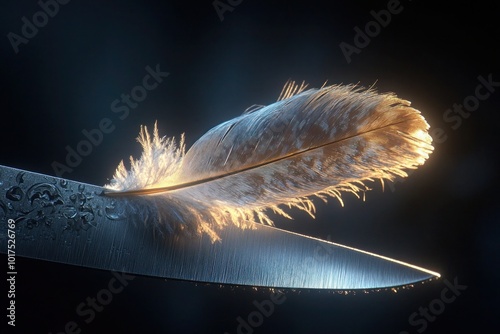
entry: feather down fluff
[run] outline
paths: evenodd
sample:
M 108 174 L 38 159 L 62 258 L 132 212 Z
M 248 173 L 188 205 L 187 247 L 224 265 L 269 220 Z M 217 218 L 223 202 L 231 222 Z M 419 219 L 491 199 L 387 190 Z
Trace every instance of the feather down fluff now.
M 118 167 L 113 180 L 106 187 L 110 196 L 122 196 L 128 211 L 145 221 L 154 221 L 161 230 L 172 231 L 182 230 L 192 233 L 207 233 L 214 241 L 219 239 L 217 231 L 228 224 L 234 224 L 242 228 L 251 228 L 254 223 L 273 224 L 265 210 L 270 210 L 289 218 L 283 208 L 294 207 L 305 211 L 314 217 L 315 207 L 310 197 L 316 196 L 324 200 L 331 196 L 341 201 L 341 192 L 358 193 L 367 189 L 364 182 L 376 179 L 393 180 L 395 176 L 407 176 L 405 169 L 413 169 L 424 163 L 433 149 L 428 131 L 429 126 L 417 110 L 410 107 L 410 102 L 398 98 L 393 94 L 378 94 L 372 89 L 337 85 L 305 90 L 306 86 L 289 82 L 284 88 L 277 103 L 266 106 L 252 108 L 242 115 L 215 127 L 206 133 L 185 153 L 183 135 L 178 146 L 173 138 L 159 138 L 156 123 L 152 138 L 143 126 L 137 139 L 144 149 L 140 160 L 131 159 L 131 170 L 127 171 L 122 161 Z

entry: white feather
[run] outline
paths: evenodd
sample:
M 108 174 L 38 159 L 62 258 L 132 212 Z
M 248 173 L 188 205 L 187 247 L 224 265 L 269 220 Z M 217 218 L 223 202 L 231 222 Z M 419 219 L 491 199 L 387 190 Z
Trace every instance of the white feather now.
M 159 138 L 156 123 L 152 138 L 143 126 L 138 139 L 144 150 L 140 160 L 131 159 L 131 169 L 127 172 L 122 161 L 108 188 L 108 196 L 122 196 L 128 211 L 160 229 L 171 232 L 181 230 L 193 233 L 207 233 L 214 240 L 218 240 L 218 230 L 231 223 L 243 228 L 251 228 L 254 223 L 274 224 L 265 212 L 269 209 L 288 218 L 285 207 L 296 207 L 313 215 L 316 210 L 310 196 L 317 196 L 324 200 L 331 196 L 341 200 L 341 192 L 357 193 L 366 190 L 365 182 L 377 179 L 393 180 L 395 176 L 407 176 L 405 169 L 411 169 L 423 164 L 433 149 L 428 131 L 428 125 L 418 111 L 410 107 L 410 103 L 391 94 L 378 94 L 373 90 L 350 86 L 334 86 L 305 90 L 305 85 L 290 83 L 285 86 L 278 102 L 262 108 L 255 108 L 208 131 L 184 155 L 184 138 L 176 145 L 174 139 Z

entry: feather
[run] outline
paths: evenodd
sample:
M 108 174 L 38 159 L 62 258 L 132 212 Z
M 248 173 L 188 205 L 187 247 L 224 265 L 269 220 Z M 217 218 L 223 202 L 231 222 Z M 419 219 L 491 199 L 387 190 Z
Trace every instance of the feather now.
M 338 85 L 306 90 L 306 86 L 289 82 L 284 88 L 278 101 L 268 106 L 253 108 L 242 115 L 219 125 L 208 131 L 185 153 L 184 136 L 177 145 L 174 138 L 159 138 L 157 124 L 151 137 L 146 127 L 142 127 L 138 139 L 144 150 L 139 160 L 131 159 L 131 169 L 127 171 L 122 160 L 112 180 L 106 187 L 108 196 L 122 197 L 128 211 L 145 221 L 154 221 L 159 230 L 171 232 L 182 230 L 191 233 L 206 233 L 214 240 L 219 240 L 218 231 L 229 223 L 243 228 L 251 228 L 254 223 L 274 224 L 265 212 L 269 210 L 289 218 L 286 208 L 299 208 L 314 217 L 315 207 L 311 198 L 317 196 L 326 202 L 328 197 L 335 197 L 342 203 L 341 192 L 349 192 L 357 195 L 368 189 L 365 183 L 377 179 L 393 180 L 396 176 L 407 177 L 405 169 L 413 169 L 424 163 L 433 149 L 427 123 L 418 110 L 411 108 L 409 102 L 398 98 L 393 94 L 378 94 L 373 90 L 350 85 Z

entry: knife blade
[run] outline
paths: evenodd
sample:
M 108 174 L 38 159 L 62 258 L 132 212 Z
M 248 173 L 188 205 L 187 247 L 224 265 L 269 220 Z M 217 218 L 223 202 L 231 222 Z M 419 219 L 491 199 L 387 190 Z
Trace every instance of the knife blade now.
M 148 222 L 139 221 L 124 210 L 119 198 L 111 198 L 104 195 L 104 188 L 97 186 L 8 167 L 0 166 L 0 252 L 7 253 L 8 228 L 14 225 L 13 232 L 16 236 L 15 253 L 19 256 L 99 269 L 119 271 L 142 275 L 199 282 L 282 288 L 301 288 L 347 290 L 388 288 L 409 285 L 439 277 L 438 273 L 397 260 L 346 246 L 263 225 L 256 224 L 253 229 L 243 230 L 231 225 L 220 232 L 222 241 L 214 243 L 207 235 L 158 235 L 148 226 Z

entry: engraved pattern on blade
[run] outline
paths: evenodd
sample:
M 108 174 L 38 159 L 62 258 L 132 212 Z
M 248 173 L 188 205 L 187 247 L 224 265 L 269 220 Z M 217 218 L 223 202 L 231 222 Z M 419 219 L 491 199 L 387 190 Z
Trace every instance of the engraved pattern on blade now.
M 99 196 L 102 188 L 69 181 L 63 179 L 11 169 L 4 169 L 1 174 L 0 195 L 0 225 L 5 225 L 10 218 L 16 222 L 16 229 L 17 235 L 25 240 L 31 240 L 35 238 L 49 238 L 53 240 L 58 236 L 67 233 L 73 233 L 78 236 L 88 230 L 96 227 L 98 222 L 95 216 L 104 216 L 109 219 L 113 220 L 125 218 L 117 213 L 114 202 Z M 3 227 L 0 233 L 3 239 L 7 229 Z M 36 233 L 31 231 L 36 229 Z

